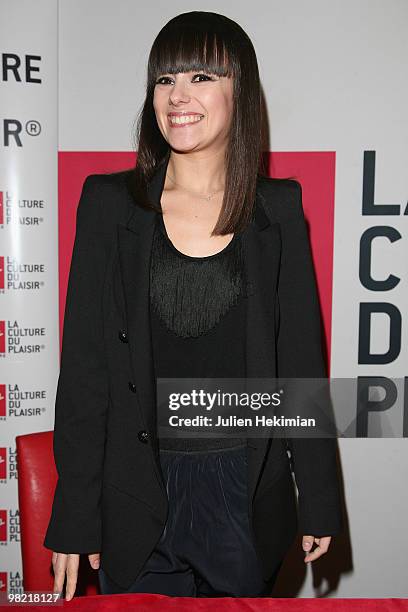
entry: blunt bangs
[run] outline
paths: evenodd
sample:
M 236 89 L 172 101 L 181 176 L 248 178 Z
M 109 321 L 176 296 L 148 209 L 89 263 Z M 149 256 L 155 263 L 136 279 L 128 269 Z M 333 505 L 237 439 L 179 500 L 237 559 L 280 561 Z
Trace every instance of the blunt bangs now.
M 174 18 L 159 33 L 155 40 L 150 53 L 148 67 L 148 84 L 152 86 L 160 75 L 167 74 L 173 74 L 194 71 L 202 71 L 222 77 L 230 77 L 237 76 L 239 69 L 239 59 L 234 50 L 234 41 L 232 36 L 221 28 L 219 20 L 215 21 L 211 18 L 212 13 L 202 13 L 205 17 L 201 20 L 192 22 L 186 19 L 181 19 L 184 15 Z

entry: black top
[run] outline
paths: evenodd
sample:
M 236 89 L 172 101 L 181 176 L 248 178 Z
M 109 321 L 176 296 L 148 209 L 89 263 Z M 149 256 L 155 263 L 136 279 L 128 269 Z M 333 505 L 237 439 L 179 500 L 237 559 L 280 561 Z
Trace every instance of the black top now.
M 241 235 L 236 233 L 224 249 L 213 255 L 202 257 L 189 256 L 176 249 L 167 234 L 162 215 L 158 214 L 153 240 L 150 274 L 151 323 L 155 377 L 184 378 L 232 378 L 245 378 L 245 313 L 243 252 Z M 244 438 L 159 438 L 159 448 L 182 450 L 224 448 L 246 443 Z

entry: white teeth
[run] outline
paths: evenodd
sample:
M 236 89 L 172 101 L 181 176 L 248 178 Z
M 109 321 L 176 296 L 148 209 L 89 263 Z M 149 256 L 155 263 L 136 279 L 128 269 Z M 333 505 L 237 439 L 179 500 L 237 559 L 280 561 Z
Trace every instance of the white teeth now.
M 169 118 L 171 123 L 180 124 L 190 123 L 194 123 L 199 121 L 205 116 L 203 115 L 184 115 L 180 116 L 170 116 Z

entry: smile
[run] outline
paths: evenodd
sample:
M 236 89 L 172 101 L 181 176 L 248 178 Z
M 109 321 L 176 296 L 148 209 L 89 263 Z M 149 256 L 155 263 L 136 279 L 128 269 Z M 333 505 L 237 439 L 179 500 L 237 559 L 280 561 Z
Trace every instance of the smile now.
M 200 115 L 194 114 L 196 115 L 182 115 L 178 116 L 174 115 L 168 116 L 169 123 L 172 127 L 176 126 L 177 127 L 183 127 L 197 123 L 203 119 L 205 115 Z

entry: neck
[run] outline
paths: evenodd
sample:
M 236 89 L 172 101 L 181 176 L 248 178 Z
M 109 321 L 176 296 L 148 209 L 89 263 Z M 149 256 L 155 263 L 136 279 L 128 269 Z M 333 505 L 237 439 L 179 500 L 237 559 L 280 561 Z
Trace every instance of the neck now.
M 171 176 L 177 184 L 193 192 L 208 194 L 225 188 L 225 172 L 224 151 L 214 154 L 200 155 L 190 154 L 180 154 L 172 150 L 170 156 L 167 169 L 167 175 Z M 165 188 L 174 189 L 175 185 L 167 176 L 166 181 Z

